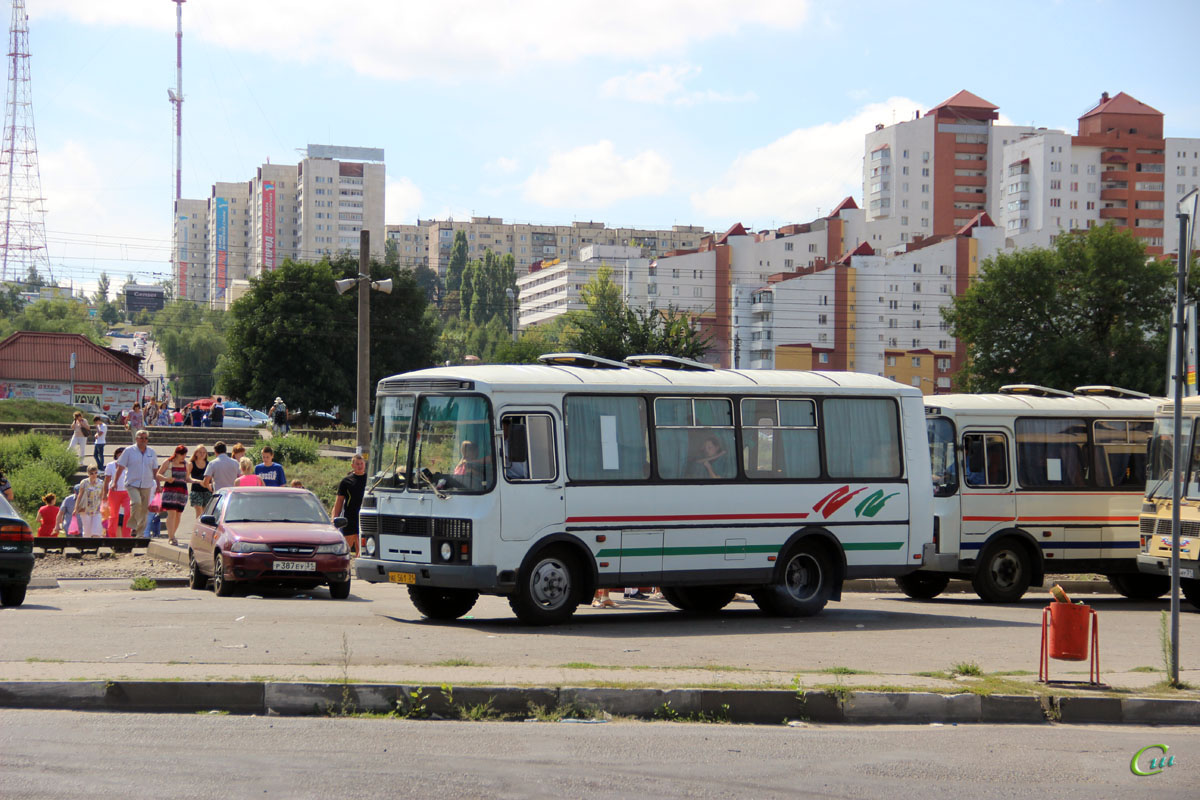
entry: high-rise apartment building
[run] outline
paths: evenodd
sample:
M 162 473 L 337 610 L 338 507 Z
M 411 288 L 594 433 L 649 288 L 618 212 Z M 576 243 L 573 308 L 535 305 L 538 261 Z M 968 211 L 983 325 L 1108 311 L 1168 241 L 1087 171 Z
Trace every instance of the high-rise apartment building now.
M 175 205 L 175 228 L 174 232 L 176 297 L 193 302 L 207 304 L 209 298 L 207 278 L 208 270 L 207 256 L 208 244 L 208 204 L 206 200 L 192 199 L 179 199 Z

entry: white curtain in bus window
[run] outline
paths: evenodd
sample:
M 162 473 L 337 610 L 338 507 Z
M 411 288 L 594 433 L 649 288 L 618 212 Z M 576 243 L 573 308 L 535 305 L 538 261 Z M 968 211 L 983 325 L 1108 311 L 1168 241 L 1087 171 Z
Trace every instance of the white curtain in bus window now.
M 817 436 L 815 404 L 812 400 L 748 398 L 741 401 L 743 437 L 743 467 L 749 479 L 799 479 L 820 477 L 819 446 Z
M 1018 418 L 1016 422 L 1017 462 L 1018 477 L 1022 486 L 1030 488 L 1081 488 L 1087 486 L 1087 425 L 1084 419 L 1070 418 Z
M 567 398 L 567 453 L 568 475 L 573 480 L 639 480 L 649 477 L 649 454 L 645 402 L 639 397 L 573 396 Z
M 1093 457 L 1095 485 L 1106 488 L 1141 489 L 1145 482 L 1147 444 L 1152 430 L 1152 422 L 1148 420 L 1097 420 L 1093 422 L 1094 448 Z
M 730 479 L 736 476 L 734 457 L 735 444 L 731 400 L 717 398 L 660 398 L 655 401 L 655 428 L 658 471 L 661 478 L 668 479 L 712 480 Z
M 874 398 L 830 398 L 823 402 L 823 427 L 828 473 L 831 478 L 854 479 L 898 478 L 901 473 L 900 444 L 896 403 L 890 399 Z

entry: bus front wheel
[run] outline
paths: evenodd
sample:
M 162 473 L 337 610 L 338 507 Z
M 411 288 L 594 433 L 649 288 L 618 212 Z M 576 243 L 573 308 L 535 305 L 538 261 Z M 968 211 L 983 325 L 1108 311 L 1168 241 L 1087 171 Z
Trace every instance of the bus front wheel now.
M 452 620 L 461 617 L 473 608 L 479 596 L 478 592 L 472 590 L 443 588 L 410 585 L 408 589 L 410 600 L 418 611 L 427 618 L 438 620 Z
M 662 592 L 664 599 L 673 606 L 682 611 L 694 614 L 714 614 L 722 609 L 731 602 L 736 592 L 735 588 L 719 586 L 702 586 L 700 587 L 663 587 Z
M 950 576 L 930 573 L 915 572 L 908 575 L 895 578 L 895 581 L 902 592 L 910 598 L 921 600 L 933 599 L 947 589 Z
M 509 596 L 510 607 L 521 622 L 530 625 L 547 625 L 565 622 L 573 615 L 580 601 L 583 581 L 582 572 L 575 557 L 563 547 L 553 547 L 538 553 L 520 571 L 515 592 Z
M 1012 538 L 1007 538 L 987 547 L 979 560 L 972 582 L 974 590 L 985 601 L 995 603 L 1011 603 L 1020 600 L 1030 585 L 1032 571 L 1028 554 L 1023 546 Z
M 1157 575 L 1136 573 L 1107 575 L 1107 578 L 1114 591 L 1129 599 L 1138 600 L 1152 600 L 1160 598 L 1170 590 L 1170 581 L 1169 577 Z
M 772 616 L 805 617 L 816 615 L 823 609 L 833 595 L 835 574 L 832 562 L 825 548 L 813 542 L 801 542 L 790 550 L 775 582 L 751 593 L 756 603 L 762 611 Z

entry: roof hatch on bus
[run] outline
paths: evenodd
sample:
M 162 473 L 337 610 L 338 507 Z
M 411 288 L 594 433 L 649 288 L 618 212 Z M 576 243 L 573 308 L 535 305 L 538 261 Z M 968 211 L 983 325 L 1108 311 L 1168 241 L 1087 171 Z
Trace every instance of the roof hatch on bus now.
M 583 353 L 552 353 L 540 355 L 537 360 L 543 364 L 554 366 L 567 366 L 603 369 L 628 369 L 628 364 Z
M 999 393 L 1003 394 L 1024 395 L 1052 398 L 1070 398 L 1074 396 L 1071 392 L 1064 391 L 1033 384 L 1008 384 L 1000 387 Z
M 1074 391 L 1075 395 L 1105 396 L 1119 398 L 1126 398 L 1143 399 L 1151 397 L 1148 394 L 1136 391 L 1108 385 L 1088 385 L 1084 386 L 1075 387 Z
M 714 365 L 708 364 L 690 359 L 666 355 L 647 355 L 632 355 L 624 359 L 625 363 L 634 366 L 679 370 L 700 371 L 712 371 L 716 369 Z

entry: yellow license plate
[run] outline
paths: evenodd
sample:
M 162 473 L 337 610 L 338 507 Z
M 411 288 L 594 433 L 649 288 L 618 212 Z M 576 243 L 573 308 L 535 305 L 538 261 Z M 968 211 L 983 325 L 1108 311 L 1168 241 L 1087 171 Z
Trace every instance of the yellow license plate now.
M 404 584 L 415 584 L 415 574 L 406 572 L 388 572 L 389 582 Z

